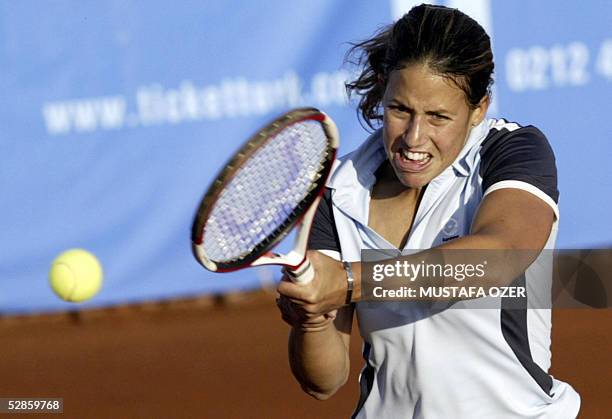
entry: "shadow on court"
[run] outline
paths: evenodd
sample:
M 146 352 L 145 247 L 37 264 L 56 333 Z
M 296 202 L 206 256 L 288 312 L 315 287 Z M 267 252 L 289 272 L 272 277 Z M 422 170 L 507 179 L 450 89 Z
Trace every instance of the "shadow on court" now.
M 67 314 L 0 319 L 0 339 L 2 343 L 0 397 L 64 397 L 64 417 L 85 418 L 308 418 L 349 418 L 358 396 L 357 377 L 361 366 L 360 353 L 361 346 L 355 326 L 351 352 L 352 366 L 349 382 L 337 395 L 325 402 L 318 402 L 303 393 L 290 374 L 286 353 L 286 336 L 288 331 L 278 314 L 271 294 L 257 293 L 221 301 L 210 298 L 170 303 L 159 303 Z M 572 384 L 582 396 L 582 418 L 607 418 L 612 410 L 610 398 L 612 371 L 611 338 L 612 310 L 575 310 L 556 310 L 553 315 L 553 375 Z

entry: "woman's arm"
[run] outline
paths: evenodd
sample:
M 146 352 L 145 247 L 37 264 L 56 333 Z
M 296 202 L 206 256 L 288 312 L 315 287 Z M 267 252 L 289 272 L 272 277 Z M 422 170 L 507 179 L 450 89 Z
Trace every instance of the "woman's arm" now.
M 305 392 L 320 400 L 324 400 L 330 397 L 347 381 L 350 369 L 349 352 L 353 310 L 353 306 L 346 306 L 337 310 L 336 317 L 331 321 L 324 321 L 323 325 L 318 328 L 311 328 L 299 326 L 293 326 L 289 338 L 289 359 L 292 372 Z
M 529 192 L 520 189 L 506 188 L 497 190 L 487 195 L 482 202 L 475 217 L 470 234 L 462 238 L 446 243 L 438 248 L 442 249 L 518 249 L 541 250 L 548 240 L 555 217 L 553 209 L 541 199 Z
M 309 286 L 313 283 L 318 284 L 321 279 L 320 273 L 326 271 L 326 265 L 333 271 L 340 265 L 340 271 L 335 272 L 336 275 L 346 275 L 340 264 L 316 251 L 309 251 L 308 256 L 317 273 L 311 284 L 296 284 L 284 278 L 278 286 L 280 296 L 277 302 L 283 318 L 292 328 L 289 339 L 289 359 L 292 372 L 301 385 L 305 392 L 320 400 L 328 399 L 346 382 L 350 370 L 349 355 L 350 339 L 354 309 L 352 305 L 347 305 L 313 316 L 303 309 L 306 305 L 310 311 L 322 310 L 315 304 L 310 306 L 309 301 L 315 301 L 318 296 L 308 293 L 313 289 L 323 290 L 335 294 L 331 289 L 319 286 L 315 287 Z M 337 263 L 327 265 L 319 263 L 328 259 Z M 339 293 L 346 292 L 340 286 Z
M 433 249 L 416 254 L 386 261 L 386 263 L 393 263 L 398 260 L 417 263 L 433 254 L 433 259 L 438 258 L 442 250 L 498 250 L 498 261 L 490 260 L 487 269 L 487 274 L 479 284 L 474 280 L 459 282 L 451 278 L 438 279 L 435 283 L 418 282 L 412 283 L 415 287 L 432 285 L 441 286 L 450 285 L 458 287 L 479 286 L 505 286 L 532 263 L 546 243 L 555 219 L 554 211 L 549 205 L 535 195 L 520 189 L 506 188 L 494 191 L 484 198 L 476 215 L 469 235 L 459 238 Z M 316 318 L 343 305 L 347 289 L 346 276 L 341 264 L 333 259 L 318 253 L 312 257 L 316 262 L 318 275 L 315 281 L 296 290 L 292 297 L 295 305 L 303 318 L 308 319 Z M 354 280 L 353 302 L 361 300 L 362 272 L 362 264 L 353 264 Z M 447 252 L 443 254 L 446 263 L 467 263 L 458 252 Z

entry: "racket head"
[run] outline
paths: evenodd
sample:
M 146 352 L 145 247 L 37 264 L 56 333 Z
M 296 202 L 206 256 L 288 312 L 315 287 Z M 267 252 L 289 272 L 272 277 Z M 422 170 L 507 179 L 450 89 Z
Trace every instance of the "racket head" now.
M 300 108 L 285 113 L 261 129 L 244 143 L 227 163 L 209 187 L 198 208 L 192 227 L 192 248 L 195 258 L 206 268 L 212 271 L 227 272 L 248 267 L 261 256 L 265 255 L 286 236 L 322 193 L 333 164 L 339 143 L 337 128 L 329 116 L 315 108 Z M 279 258 L 278 264 L 285 263 Z

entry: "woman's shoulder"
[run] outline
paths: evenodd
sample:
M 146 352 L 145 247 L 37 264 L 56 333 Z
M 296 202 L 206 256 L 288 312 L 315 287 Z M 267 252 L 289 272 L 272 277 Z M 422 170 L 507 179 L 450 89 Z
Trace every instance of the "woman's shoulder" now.
M 490 130 L 481 145 L 480 154 L 480 168 L 479 173 L 483 180 L 483 189 L 485 190 L 496 183 L 503 181 L 518 181 L 528 183 L 543 191 L 557 202 L 558 197 L 556 161 L 553 150 L 548 140 L 542 131 L 533 125 L 523 126 L 515 122 L 509 122 L 504 119 L 490 120 Z
M 517 122 L 507 120 L 503 118 L 497 119 L 489 119 L 488 122 L 489 130 L 487 135 L 482 144 L 484 148 L 485 144 L 490 147 L 499 142 L 504 142 L 537 141 L 541 141 L 548 145 L 548 140 L 545 134 L 537 127 L 533 125 L 523 125 Z
M 480 153 L 483 163 L 492 159 L 497 160 L 501 157 L 505 159 L 510 158 L 524 158 L 529 156 L 541 159 L 554 161 L 554 153 L 550 143 L 546 136 L 540 129 L 533 125 L 522 125 L 516 122 L 511 122 L 504 119 L 493 119 L 489 121 L 489 131 L 481 144 Z

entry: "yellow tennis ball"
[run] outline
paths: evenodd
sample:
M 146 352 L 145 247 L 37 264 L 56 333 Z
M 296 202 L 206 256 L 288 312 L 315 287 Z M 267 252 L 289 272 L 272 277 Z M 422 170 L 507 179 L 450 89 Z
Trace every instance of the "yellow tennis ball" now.
M 51 287 L 56 294 L 62 299 L 71 302 L 81 302 L 92 298 L 100 289 L 102 284 L 103 274 L 101 265 L 97 258 L 91 253 L 82 249 L 70 249 L 60 254 L 57 258 L 53 260 L 51 268 L 49 272 L 49 279 Z

